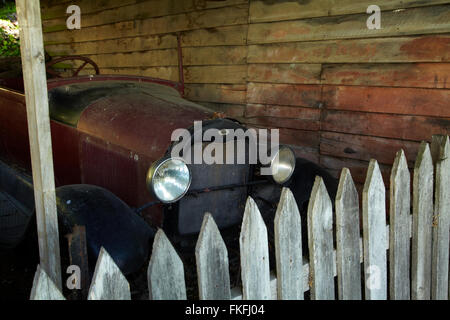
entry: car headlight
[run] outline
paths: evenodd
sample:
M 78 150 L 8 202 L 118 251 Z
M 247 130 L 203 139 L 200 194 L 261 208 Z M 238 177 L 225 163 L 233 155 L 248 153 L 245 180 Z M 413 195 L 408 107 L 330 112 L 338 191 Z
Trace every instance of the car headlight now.
M 275 182 L 279 184 L 283 184 L 289 180 L 293 173 L 295 169 L 296 162 L 296 158 L 294 152 L 289 147 L 285 146 L 280 146 L 277 153 L 275 154 L 270 163 L 270 170 L 272 177 Z
M 183 160 L 178 158 L 163 158 L 155 162 L 154 162 L 148 171 L 146 181 L 148 190 L 163 203 L 170 203 L 175 202 L 182 198 L 188 190 L 191 182 L 191 174 L 189 168 Z

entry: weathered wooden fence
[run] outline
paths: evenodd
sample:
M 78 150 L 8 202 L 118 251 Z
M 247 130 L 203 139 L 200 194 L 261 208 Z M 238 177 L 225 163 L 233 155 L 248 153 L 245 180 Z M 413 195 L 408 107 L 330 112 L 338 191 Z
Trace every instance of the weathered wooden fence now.
M 448 299 L 449 284 L 450 158 L 449 136 L 435 141 L 433 156 L 428 143 L 422 142 L 414 168 L 412 200 L 411 206 L 410 174 L 404 152 L 398 151 L 391 173 L 389 195 L 390 202 L 389 221 L 386 221 L 385 185 L 376 159 L 370 162 L 362 196 L 362 212 L 361 217 L 359 198 L 349 170 L 344 168 L 341 174 L 333 216 L 333 206 L 322 179 L 317 177 L 313 188 L 307 213 L 309 261 L 303 257 L 300 214 L 291 191 L 283 188 L 274 222 L 274 234 L 276 262 L 276 272 L 270 273 L 267 229 L 255 202 L 248 197 L 243 219 L 240 237 L 240 252 L 242 288 L 230 288 L 230 281 L 227 248 L 211 215 L 206 212 L 195 251 L 200 299 L 304 299 L 304 293 L 309 290 L 311 299 L 337 299 L 345 300 L 372 299 Z M 183 263 L 163 231 L 159 230 L 154 240 L 152 254 L 148 268 L 149 299 L 187 299 Z M 129 284 L 107 252 L 102 248 L 91 285 L 87 299 L 130 299 Z M 38 267 L 30 299 L 64 299 L 62 295 L 43 270 Z M 336 249 L 333 243 L 334 232 L 336 236 Z M 362 216 L 362 238 L 360 228 Z M 334 279 L 337 275 L 337 289 Z M 437 163 L 433 167 L 433 157 Z

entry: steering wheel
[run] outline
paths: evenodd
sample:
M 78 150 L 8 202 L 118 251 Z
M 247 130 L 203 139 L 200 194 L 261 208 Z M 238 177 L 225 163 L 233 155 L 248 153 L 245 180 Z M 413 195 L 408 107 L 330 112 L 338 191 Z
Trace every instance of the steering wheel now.
M 84 62 L 79 68 L 75 70 L 71 76 L 72 77 L 76 77 L 79 73 L 85 66 L 89 64 L 93 66 L 97 75 L 100 74 L 99 68 L 97 64 L 92 60 L 89 58 L 82 56 L 64 56 L 66 57 L 61 57 L 46 63 L 46 72 L 51 75 L 58 78 L 62 78 L 63 77 L 61 74 L 50 68 L 52 66 L 63 61 L 72 60 L 72 61 L 77 60 L 84 61 Z

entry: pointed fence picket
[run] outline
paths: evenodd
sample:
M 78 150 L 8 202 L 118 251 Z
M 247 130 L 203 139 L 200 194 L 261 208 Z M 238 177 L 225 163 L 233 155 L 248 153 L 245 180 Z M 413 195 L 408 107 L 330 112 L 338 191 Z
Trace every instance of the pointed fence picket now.
M 267 300 L 271 298 L 269 259 L 268 240 L 267 229 L 256 204 L 252 198 L 248 197 L 245 209 L 239 241 L 240 243 L 241 271 L 243 298 L 246 300 Z
M 341 171 L 340 181 L 336 197 L 336 249 L 337 267 L 338 289 L 338 295 L 340 300 L 361 300 L 361 289 L 360 238 L 359 201 L 358 194 L 349 170 L 345 168 Z
M 433 237 L 432 260 L 432 298 L 435 300 L 447 300 L 449 295 L 448 290 L 449 282 L 448 278 L 449 270 L 449 238 L 450 216 L 450 148 L 449 136 L 442 140 L 439 156 L 436 163 L 436 178 L 435 201 L 435 209 L 433 221 Z
M 324 183 L 322 177 L 317 177 L 313 187 L 308 208 L 308 244 L 310 252 L 310 267 L 311 297 L 315 300 L 334 300 L 335 296 L 334 287 L 334 277 L 333 230 L 332 204 Z
M 390 274 L 389 289 L 391 300 L 410 300 L 410 236 L 409 232 L 410 228 L 410 174 L 406 158 L 403 149 L 397 153 L 393 166 L 390 179 L 390 221 L 389 270 Z
M 385 242 L 386 244 L 386 219 L 385 196 L 385 188 L 380 169 L 376 160 L 372 159 L 370 162 L 366 179 L 363 191 L 363 227 L 364 251 L 365 289 L 365 300 L 383 300 L 387 299 L 387 264 Z
M 431 293 L 431 277 L 432 231 L 433 209 L 433 164 L 429 144 L 423 141 L 420 146 L 414 169 L 413 188 L 413 223 L 412 234 L 411 267 L 411 298 L 414 300 L 429 300 Z
M 199 290 L 199 296 L 200 300 L 229 300 L 231 297 L 229 272 L 228 253 L 224 242 L 217 226 L 211 214 L 205 214 L 195 251 L 196 259 Z
M 155 237 L 153 244 L 153 249 L 147 273 L 148 277 L 149 297 L 153 300 L 186 300 L 186 292 L 183 263 L 172 245 L 162 229 L 159 229 Z
M 64 296 L 59 289 L 45 271 L 38 264 L 33 283 L 32 290 L 30 296 L 30 300 L 65 300 Z
M 88 300 L 131 300 L 130 288 L 127 280 L 106 250 L 102 247 L 98 258 L 88 295 Z
M 274 237 L 276 256 L 277 284 L 278 299 L 283 300 L 304 300 L 303 277 L 302 242 L 301 225 L 301 218 L 292 192 L 288 188 L 283 188 L 277 209 L 274 222 Z
M 448 136 L 433 138 L 436 169 L 434 181 L 432 153 L 426 141 L 421 144 L 414 168 L 412 214 L 410 200 L 410 178 L 404 151 L 398 152 L 393 166 L 389 188 L 390 192 L 389 225 L 386 224 L 386 210 L 385 187 L 378 164 L 375 159 L 370 161 L 362 196 L 362 212 L 363 236 L 360 237 L 360 212 L 358 195 L 349 170 L 344 168 L 341 173 L 335 204 L 336 226 L 333 230 L 333 208 L 323 180 L 317 177 L 312 190 L 307 214 L 309 257 L 303 257 L 302 250 L 301 218 L 293 195 L 289 189 L 283 188 L 274 221 L 274 234 L 276 269 L 275 273 L 270 273 L 267 229 L 255 202 L 249 197 L 246 204 L 239 241 L 240 245 L 242 289 L 230 287 L 228 251 L 211 214 L 205 215 L 195 252 L 200 299 L 304 299 L 304 292 L 309 290 L 311 299 L 335 299 L 334 279 L 337 275 L 338 300 L 362 299 L 362 285 L 365 299 L 387 299 L 389 285 L 389 299 L 448 299 L 450 187 L 450 148 Z M 186 299 L 186 288 L 183 263 L 163 231 L 159 230 L 154 239 L 152 255 L 147 270 L 150 299 Z M 97 263 L 87 299 L 130 299 L 130 286 L 106 250 L 102 247 Z M 39 265 L 35 275 L 30 299 L 64 299 L 63 295 Z M 336 236 L 336 248 L 332 247 L 334 231 Z M 361 263 L 363 263 L 365 278 L 361 278 Z M 433 205 L 433 191 L 435 181 L 435 201 Z M 389 284 L 386 278 L 389 266 Z M 390 254 L 388 267 L 387 249 Z

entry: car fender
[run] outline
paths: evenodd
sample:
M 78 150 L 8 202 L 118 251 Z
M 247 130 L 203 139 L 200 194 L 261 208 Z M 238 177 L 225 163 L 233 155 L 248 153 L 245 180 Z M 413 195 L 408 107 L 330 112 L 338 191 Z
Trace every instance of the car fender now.
M 75 225 L 85 225 L 89 267 L 92 273 L 101 248 L 103 246 L 124 274 L 128 274 L 138 271 L 148 260 L 150 245 L 156 232 L 124 202 L 111 192 L 103 188 L 92 185 L 81 184 L 79 185 L 68 185 L 57 188 L 56 193 L 60 231 L 61 235 L 69 233 Z

